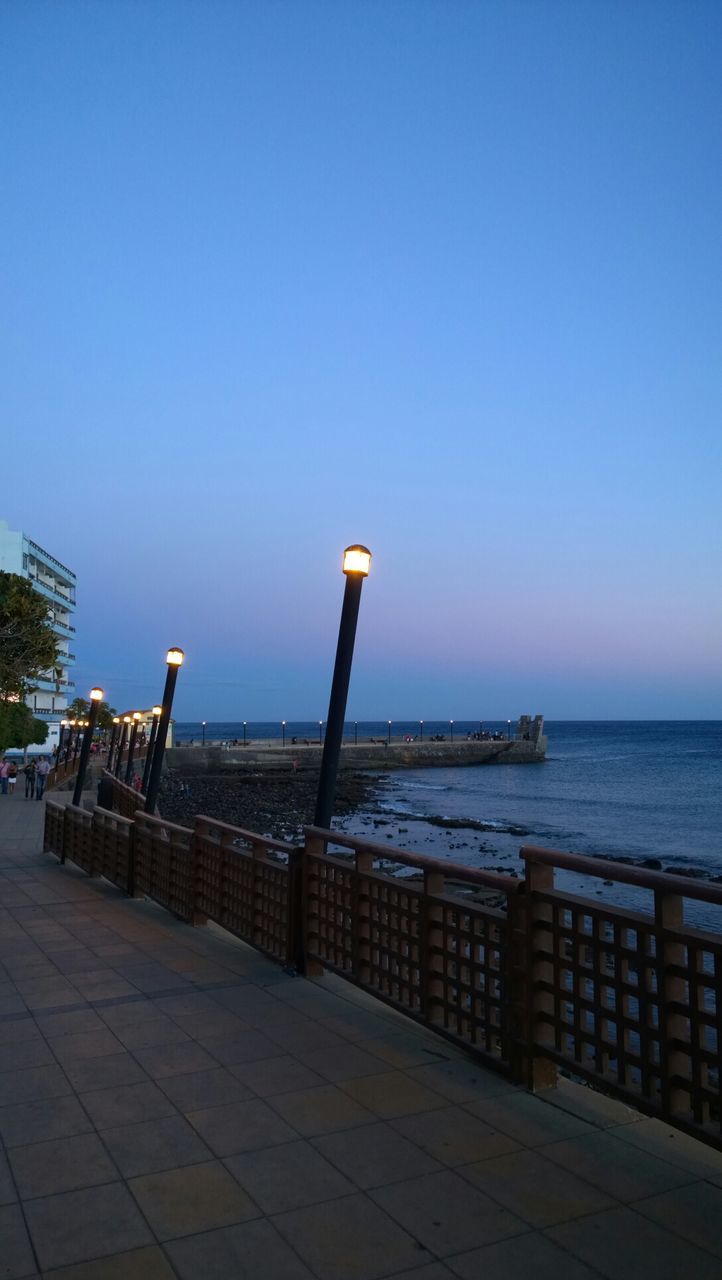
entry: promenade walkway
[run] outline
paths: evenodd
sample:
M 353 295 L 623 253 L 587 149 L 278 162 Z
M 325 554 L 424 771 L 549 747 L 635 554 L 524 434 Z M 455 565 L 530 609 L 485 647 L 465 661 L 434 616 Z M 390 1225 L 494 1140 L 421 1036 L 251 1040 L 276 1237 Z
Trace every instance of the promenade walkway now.
M 569 1082 L 542 1096 L 531 1096 L 337 979 L 296 979 L 216 929 L 187 927 L 150 902 L 135 900 L 40 851 L 44 805 L 18 797 L 0 797 L 0 1278 L 39 1276 L 77 1280 L 421 1280 L 593 1280 L 718 1280 L 722 1273 L 722 1154 Z

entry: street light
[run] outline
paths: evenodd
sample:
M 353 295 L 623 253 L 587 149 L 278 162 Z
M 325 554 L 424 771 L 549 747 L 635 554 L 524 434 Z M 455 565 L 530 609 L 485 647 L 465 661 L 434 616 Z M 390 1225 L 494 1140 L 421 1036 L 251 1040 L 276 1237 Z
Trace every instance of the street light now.
M 355 745 L 357 745 L 358 737 L 357 739 L 358 726 L 358 722 L 354 721 L 354 741 Z
M 284 719 L 281 723 L 282 731 L 282 745 L 285 749 L 285 734 L 286 722 Z
M 388 743 L 390 746 L 391 740 L 391 730 L 392 722 L 390 719 L 388 722 Z
M 319 743 L 321 746 L 322 742 L 322 731 L 323 721 L 319 720 Z
M 507 721 L 507 736 L 509 741 L 511 741 L 511 721 L 509 718 Z
M 449 721 L 450 729 L 450 734 L 451 742 L 453 743 L 454 738 L 453 737 L 454 729 L 453 731 L 454 721 L 452 720 Z
M 246 734 L 247 722 L 243 721 L 243 739 L 244 747 L 246 744 Z
M 121 733 L 116 762 L 115 772 L 115 778 L 119 777 L 122 764 L 123 753 L 132 721 L 132 717 L 129 715 L 123 716 Z
M 141 787 L 141 792 L 145 795 L 147 790 L 154 747 L 156 739 L 158 723 L 162 710 L 161 705 L 157 705 L 152 708 L 152 716 L 151 729 L 146 754 L 146 758 Z
M 128 758 L 125 775 L 125 781 L 126 785 L 131 784 L 134 754 L 140 722 L 142 717 L 140 711 L 132 712 L 132 727 L 129 746 Z
M 86 722 L 72 802 L 76 806 L 80 804 L 87 766 L 90 754 L 90 748 L 94 733 L 98 715 L 99 705 L 104 696 L 104 690 L 95 686 L 90 693 L 90 718 Z
M 314 821 L 317 826 L 328 828 L 332 817 L 345 714 L 362 586 L 370 568 L 371 552 L 365 547 L 357 544 L 344 549 L 343 572 L 346 579 L 327 719 Z
M 110 771 L 112 767 L 112 759 L 119 732 L 120 718 L 116 716 L 113 716 L 111 738 L 106 763 L 107 770 Z
M 184 659 L 184 651 L 176 646 L 168 650 L 166 658 L 167 672 L 156 738 L 146 796 L 145 813 L 153 814 L 155 810 L 163 760 L 171 713 L 173 697 L 179 669 Z
M 75 725 L 75 720 L 67 720 L 67 731 L 64 764 L 67 765 L 71 750 L 73 735 L 73 729 Z
M 424 721 L 420 719 L 419 725 L 420 723 L 420 740 L 423 744 L 423 731 Z
M 205 741 L 206 721 L 202 721 L 202 743 L 203 747 L 205 745 Z

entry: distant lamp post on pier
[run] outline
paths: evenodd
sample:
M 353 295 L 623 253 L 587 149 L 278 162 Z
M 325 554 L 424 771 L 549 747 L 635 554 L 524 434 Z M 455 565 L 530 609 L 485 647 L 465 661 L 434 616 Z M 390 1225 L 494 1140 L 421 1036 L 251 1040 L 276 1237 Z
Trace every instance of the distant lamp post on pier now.
M 387 739 L 389 746 L 391 742 L 391 734 L 392 722 L 390 719 L 388 722 L 388 737 Z
M 243 721 L 243 739 L 244 747 L 246 744 L 246 736 L 247 722 Z
M 454 740 L 454 721 L 450 719 L 449 723 L 450 729 L 450 737 L 452 744 Z
M 141 712 L 137 711 L 132 713 L 132 726 L 129 745 L 128 758 L 125 775 L 125 781 L 126 785 L 130 785 L 132 780 L 132 776 L 134 756 L 138 732 L 142 717 Z
M 346 579 L 328 713 L 314 820 L 316 826 L 328 828 L 332 818 L 339 761 L 362 587 L 370 569 L 371 553 L 366 547 L 356 544 L 345 549 L 342 568 Z
M 507 736 L 509 741 L 511 741 L 511 721 L 509 718 L 507 721 Z
M 282 745 L 285 749 L 285 734 L 286 722 L 284 719 L 282 722 Z
M 322 731 L 323 721 L 319 720 L 319 744 L 322 745 Z
M 157 705 L 152 708 L 152 718 L 150 734 L 147 746 L 145 764 L 141 786 L 141 792 L 145 795 L 147 791 L 154 747 L 157 735 L 158 722 L 162 709 L 161 705 Z
M 152 815 L 155 811 L 165 748 L 168 734 L 174 693 L 179 669 L 184 660 L 184 651 L 176 646 L 168 650 L 166 657 L 167 672 L 150 772 L 148 782 L 145 805 L 145 812 Z
M 90 753 L 90 749 L 98 716 L 99 704 L 104 696 L 103 688 L 95 687 L 90 692 L 90 718 L 86 722 L 72 802 L 77 807 L 80 803 Z
M 205 746 L 206 732 L 206 721 L 202 721 L 202 745 Z
M 123 754 L 130 725 L 132 721 L 130 716 L 124 716 L 122 722 L 120 738 L 118 747 L 114 773 L 115 777 L 119 777 L 122 761 Z
M 423 731 L 424 721 L 422 720 L 421 719 L 419 723 L 420 727 L 420 740 L 423 744 Z
M 354 721 L 354 742 L 357 746 L 358 738 L 358 722 Z

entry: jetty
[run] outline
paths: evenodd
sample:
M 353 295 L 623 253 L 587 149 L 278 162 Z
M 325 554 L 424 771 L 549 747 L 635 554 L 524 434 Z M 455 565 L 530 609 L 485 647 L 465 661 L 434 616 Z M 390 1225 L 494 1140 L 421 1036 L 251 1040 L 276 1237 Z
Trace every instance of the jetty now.
M 526 764 L 544 762 L 547 745 L 543 716 L 521 716 L 513 733 L 506 735 L 477 735 L 470 738 L 442 739 L 417 736 L 391 740 L 379 737 L 344 742 L 341 749 L 340 768 L 379 770 L 412 769 L 427 767 L 453 767 L 489 764 Z M 166 762 L 171 768 L 215 773 L 251 767 L 255 770 L 287 768 L 319 770 L 323 748 L 320 742 L 287 735 L 284 743 L 276 739 L 212 742 L 201 744 L 180 743 L 166 750 Z

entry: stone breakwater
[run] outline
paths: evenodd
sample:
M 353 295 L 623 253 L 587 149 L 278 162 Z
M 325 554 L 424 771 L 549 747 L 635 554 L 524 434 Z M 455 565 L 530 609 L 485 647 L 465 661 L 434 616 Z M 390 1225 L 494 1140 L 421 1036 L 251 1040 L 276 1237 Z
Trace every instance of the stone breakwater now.
M 432 767 L 455 767 L 485 764 L 523 764 L 544 762 L 547 739 L 543 736 L 535 740 L 435 742 L 386 743 L 382 741 L 371 743 L 343 744 L 339 765 L 342 771 L 367 769 L 372 771 Z M 242 770 L 281 772 L 319 771 L 323 748 L 319 744 L 287 741 L 286 746 L 263 744 L 231 745 L 209 744 L 202 746 L 180 744 L 165 752 L 168 768 L 217 774 Z

